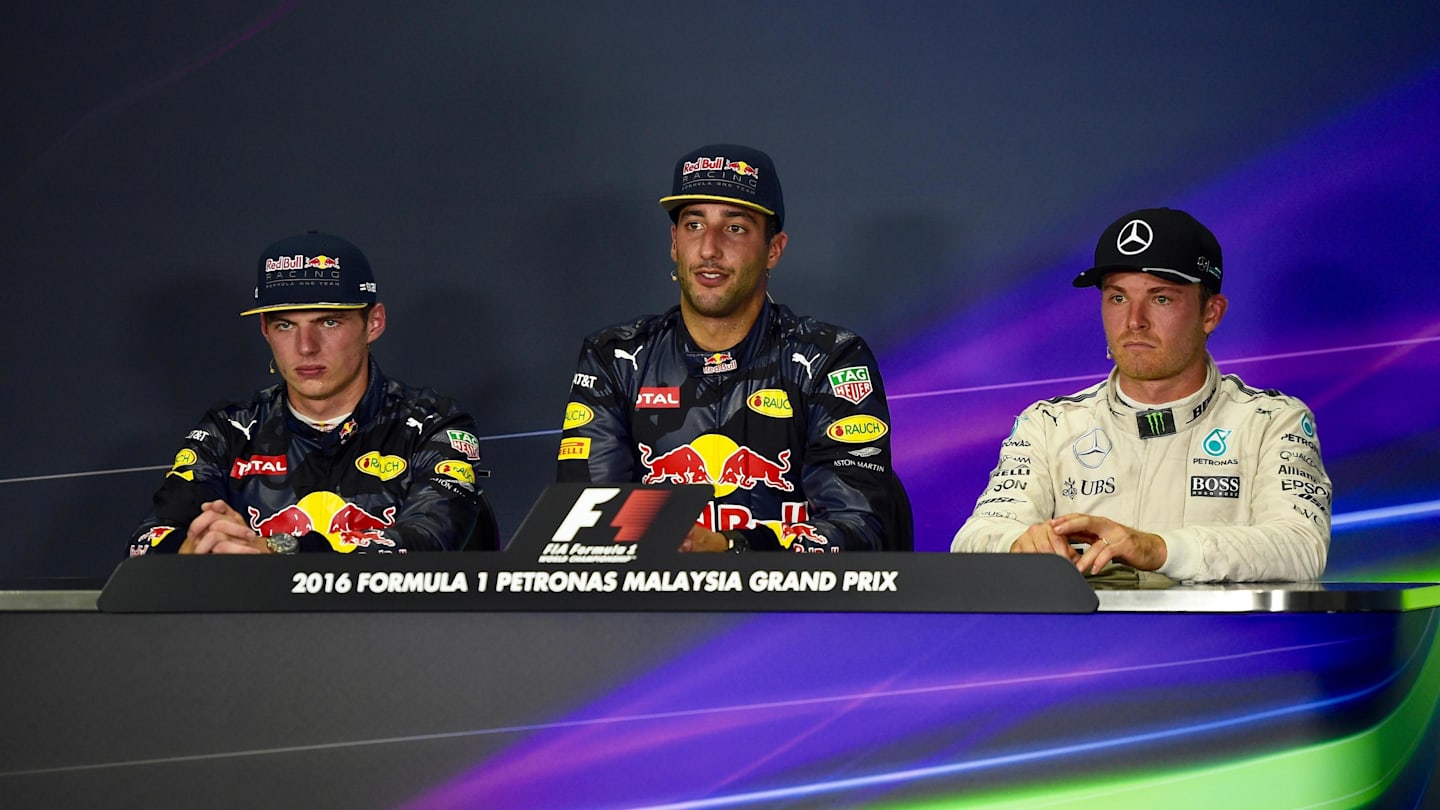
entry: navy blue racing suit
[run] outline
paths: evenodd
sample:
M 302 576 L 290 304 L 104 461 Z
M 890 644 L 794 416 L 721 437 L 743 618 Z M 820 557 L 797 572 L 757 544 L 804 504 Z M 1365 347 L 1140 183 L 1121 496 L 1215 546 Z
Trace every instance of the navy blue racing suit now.
M 179 548 L 203 502 L 225 500 L 262 537 L 288 532 L 300 538 L 300 551 L 399 552 L 475 547 L 470 536 L 493 518 L 476 479 L 489 474 L 474 467 L 481 457 L 473 418 L 433 391 L 411 387 L 385 377 L 372 357 L 367 388 L 355 411 L 336 429 L 322 433 L 297 419 L 289 409 L 284 382 L 258 392 L 249 402 L 217 406 L 187 435 L 154 499 L 154 507 L 130 538 L 130 554 L 173 553 Z
M 767 301 L 746 339 L 726 352 L 705 352 L 693 346 L 677 306 L 661 316 L 649 316 L 601 330 L 584 340 L 567 407 L 558 460 L 559 481 L 712 484 L 715 495 L 698 522 L 715 532 L 739 532 L 750 548 L 760 550 L 823 551 L 909 549 L 913 547 L 910 504 L 891 465 L 890 418 L 883 383 L 873 354 L 862 338 L 851 331 L 794 314 L 789 308 Z

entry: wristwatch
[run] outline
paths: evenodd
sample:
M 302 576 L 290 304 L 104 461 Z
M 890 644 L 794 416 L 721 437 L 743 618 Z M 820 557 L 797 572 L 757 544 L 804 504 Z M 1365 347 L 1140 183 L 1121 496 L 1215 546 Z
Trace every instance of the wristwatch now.
M 727 540 L 726 552 L 739 553 L 749 550 L 750 546 L 744 535 L 737 532 L 723 532 Z
M 265 537 L 265 543 L 271 553 L 280 554 L 295 554 L 298 550 L 298 539 L 293 534 L 285 533 L 280 533 Z

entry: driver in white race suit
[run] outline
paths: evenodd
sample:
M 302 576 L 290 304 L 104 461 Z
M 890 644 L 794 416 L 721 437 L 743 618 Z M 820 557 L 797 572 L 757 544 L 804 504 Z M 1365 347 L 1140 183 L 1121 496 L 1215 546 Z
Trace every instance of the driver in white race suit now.
M 1251 389 L 1233 375 L 1221 375 L 1205 345 L 1226 312 L 1220 246 L 1211 232 L 1186 212 L 1161 208 L 1136 211 L 1113 222 L 1100 237 L 1093 266 L 1073 280 L 1076 287 L 1099 286 L 1106 343 L 1116 366 L 1106 380 L 1077 393 L 1034 403 L 1020 414 L 972 514 L 953 538 L 952 552 L 1050 553 L 1065 556 L 1083 573 L 1094 576 L 1111 563 L 1181 581 L 1301 581 L 1317 579 L 1325 570 L 1330 534 L 1332 486 L 1324 468 L 1312 414 L 1302 401 L 1275 391 Z

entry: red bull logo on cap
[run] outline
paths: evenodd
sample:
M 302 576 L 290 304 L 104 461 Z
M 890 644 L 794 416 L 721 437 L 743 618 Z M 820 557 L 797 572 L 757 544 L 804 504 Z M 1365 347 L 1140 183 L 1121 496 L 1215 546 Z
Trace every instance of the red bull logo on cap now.
M 326 269 L 340 269 L 340 260 L 334 257 L 324 256 L 308 257 L 302 254 L 296 254 L 292 256 L 281 256 L 274 258 L 266 258 L 265 267 L 266 272 L 274 272 L 296 270 L 311 268 Z
M 681 171 L 682 176 L 701 171 L 713 171 L 724 170 L 729 162 L 723 155 L 714 157 L 699 157 L 695 160 L 684 162 Z
M 742 176 L 759 177 L 759 168 L 744 161 L 732 162 L 727 160 L 724 168 Z
M 747 177 L 758 178 L 760 171 L 758 167 L 745 161 L 732 161 L 722 155 L 712 157 L 699 157 L 692 161 L 683 162 L 680 175 L 685 176 L 698 172 L 729 171 L 741 176 Z

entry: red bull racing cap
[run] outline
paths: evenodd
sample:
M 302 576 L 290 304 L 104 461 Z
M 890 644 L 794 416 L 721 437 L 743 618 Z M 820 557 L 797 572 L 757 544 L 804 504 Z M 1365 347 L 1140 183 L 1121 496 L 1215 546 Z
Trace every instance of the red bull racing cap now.
M 310 230 L 305 234 L 280 240 L 267 247 L 259 258 L 253 306 L 240 314 L 245 315 L 274 311 L 309 309 L 358 309 L 377 303 L 377 287 L 368 260 L 356 246 L 343 238 Z
M 780 181 L 769 156 L 760 150 L 735 144 L 716 144 L 701 147 L 685 155 L 676 164 L 671 194 L 658 200 L 670 214 L 672 221 L 678 221 L 679 210 L 685 205 L 694 202 L 729 202 L 775 217 L 777 230 L 784 230 L 784 206 Z
M 1135 211 L 1118 219 L 1103 232 L 1095 249 L 1094 265 L 1073 280 L 1074 287 L 1100 286 L 1105 273 L 1115 271 L 1139 271 L 1182 284 L 1204 284 L 1212 293 L 1220 292 L 1222 277 L 1221 247 L 1212 232 L 1186 212 L 1168 208 L 1155 208 Z

